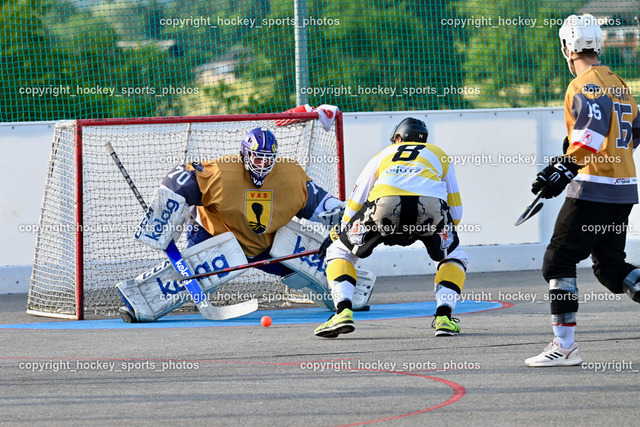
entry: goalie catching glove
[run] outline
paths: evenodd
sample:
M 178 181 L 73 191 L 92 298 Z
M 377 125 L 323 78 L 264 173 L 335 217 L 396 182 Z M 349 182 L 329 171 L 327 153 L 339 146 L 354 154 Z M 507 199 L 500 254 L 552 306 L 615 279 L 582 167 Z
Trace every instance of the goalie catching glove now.
M 335 225 L 339 223 L 343 217 L 346 206 L 346 202 L 341 201 L 337 198 L 328 196 L 326 201 L 324 203 L 326 210 L 322 212 L 317 215 L 317 220 L 328 228 L 330 229 Z
M 145 216 L 139 226 L 134 236 L 136 240 L 158 250 L 165 250 L 171 240 L 177 240 L 181 234 L 189 215 L 189 207 L 184 197 L 176 193 L 164 186 L 160 186 L 156 191 Z
M 565 188 L 577 174 L 578 170 L 582 167 L 572 162 L 568 156 L 559 156 L 551 159 L 551 164 L 538 173 L 536 178 L 533 182 L 531 191 L 536 195 L 541 191 L 546 190 L 542 198 L 549 199 L 555 197 L 561 194 Z

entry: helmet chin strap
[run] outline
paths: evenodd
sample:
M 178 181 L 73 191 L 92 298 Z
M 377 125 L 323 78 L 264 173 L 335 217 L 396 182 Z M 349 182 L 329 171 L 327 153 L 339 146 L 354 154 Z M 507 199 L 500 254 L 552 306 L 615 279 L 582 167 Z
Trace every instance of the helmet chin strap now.
M 566 47 L 562 47 L 561 50 L 562 54 L 566 61 L 569 69 L 572 76 L 576 77 L 577 75 L 575 68 L 575 66 L 571 57 L 571 52 L 568 56 L 566 52 Z
M 577 75 L 575 68 L 575 66 L 573 61 L 570 57 L 567 61 L 570 72 L 572 75 L 572 76 L 576 77 Z

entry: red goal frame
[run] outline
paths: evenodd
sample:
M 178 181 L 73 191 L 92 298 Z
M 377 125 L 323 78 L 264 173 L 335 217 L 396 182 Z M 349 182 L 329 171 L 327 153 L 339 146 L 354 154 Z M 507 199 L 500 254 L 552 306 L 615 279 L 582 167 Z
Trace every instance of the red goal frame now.
M 319 119 L 319 112 L 303 113 L 269 113 L 226 115 L 156 117 L 142 118 L 116 118 L 94 119 L 82 119 L 76 120 L 75 145 L 76 189 L 75 193 L 76 213 L 76 297 L 76 320 L 84 320 L 84 277 L 83 230 L 84 223 L 83 194 L 83 126 L 110 126 L 183 123 L 192 122 L 220 122 L 260 120 L 285 120 L 289 119 L 299 121 Z M 338 166 L 339 198 L 344 201 L 346 197 L 345 186 L 343 124 L 343 116 L 341 111 L 337 111 L 335 119 Z

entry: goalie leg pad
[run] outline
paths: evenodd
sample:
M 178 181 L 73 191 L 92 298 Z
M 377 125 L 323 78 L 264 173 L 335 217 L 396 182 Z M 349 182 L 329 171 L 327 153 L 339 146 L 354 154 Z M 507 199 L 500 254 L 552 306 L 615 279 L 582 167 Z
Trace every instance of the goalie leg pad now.
M 133 279 L 126 280 L 116 285 L 127 306 L 133 309 L 135 313 L 135 319 L 140 322 L 153 322 L 191 300 L 191 295 L 181 283 L 181 276 L 173 267 L 167 259 L 150 270 Z M 247 262 L 246 258 L 233 234 L 228 232 L 204 241 L 183 251 L 183 258 L 195 274 L 209 272 L 235 265 L 241 265 Z M 213 275 L 199 280 L 200 285 L 206 294 L 213 293 L 219 285 L 236 277 L 245 271 L 240 270 L 217 275 Z
M 317 305 L 334 310 L 334 306 L 326 277 L 327 261 L 337 257 L 331 248 L 339 242 L 337 240 L 329 249 L 326 260 L 319 260 L 317 255 L 302 257 L 280 262 L 284 265 L 294 271 L 296 275 L 303 276 L 293 279 L 288 277 L 283 281 L 289 281 L 293 284 L 292 288 L 304 291 L 308 290 L 316 294 L 310 297 Z M 270 253 L 271 257 L 279 257 L 319 247 L 324 239 L 323 235 L 308 229 L 297 222 L 291 221 L 277 231 Z M 372 293 L 375 282 L 375 274 L 365 270 L 355 269 L 358 278 L 352 302 L 353 310 L 359 310 L 366 306 Z M 354 264 L 359 259 L 347 251 L 343 250 L 338 252 L 341 258 L 349 260 Z M 330 257 L 330 253 L 335 255 Z
M 306 294 L 312 302 L 319 306 L 330 310 L 335 311 L 334 301 L 335 297 L 329 288 L 326 281 L 320 282 L 309 280 L 308 276 L 295 272 L 282 279 L 282 283 L 291 288 L 299 290 Z M 352 308 L 355 312 L 366 308 L 375 284 L 376 275 L 371 272 L 366 270 L 356 269 L 357 281 L 352 297 Z
M 314 303 L 319 306 L 333 311 L 335 309 L 331 293 L 327 285 L 326 281 L 322 282 L 316 282 L 315 280 L 311 280 L 307 275 L 296 272 L 294 272 L 282 278 L 282 283 L 290 288 L 298 290 L 302 292 Z

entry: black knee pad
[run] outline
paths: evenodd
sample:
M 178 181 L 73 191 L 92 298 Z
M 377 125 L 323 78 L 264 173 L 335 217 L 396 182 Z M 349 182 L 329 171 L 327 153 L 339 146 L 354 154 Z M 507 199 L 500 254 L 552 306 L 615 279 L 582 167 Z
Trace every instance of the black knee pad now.
M 550 279 L 549 283 L 549 296 L 552 315 L 559 315 L 567 313 L 575 313 L 578 309 L 578 295 L 577 282 L 575 277 L 569 277 L 565 278 Z
M 567 291 L 555 289 L 551 289 L 549 292 L 550 303 L 551 309 L 551 314 L 560 314 L 576 312 L 578 311 L 579 304 L 578 301 L 578 294 Z

